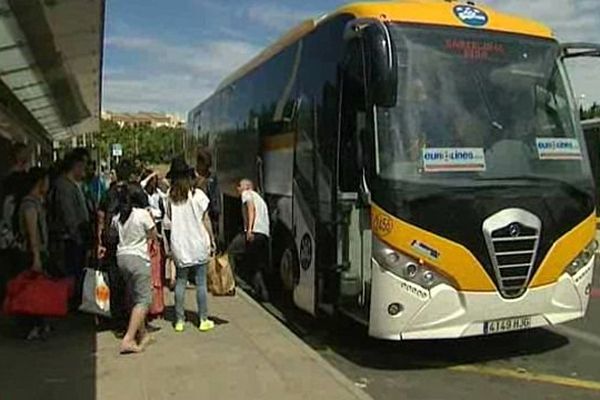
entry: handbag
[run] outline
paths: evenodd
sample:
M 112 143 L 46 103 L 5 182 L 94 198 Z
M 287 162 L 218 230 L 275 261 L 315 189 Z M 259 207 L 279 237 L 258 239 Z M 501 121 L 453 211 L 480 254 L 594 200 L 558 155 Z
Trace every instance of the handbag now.
M 6 297 L 3 306 L 3 312 L 8 315 L 38 316 L 47 317 L 65 317 L 68 313 L 68 301 L 74 290 L 74 282 L 72 278 L 54 279 L 49 278 L 40 273 L 29 270 L 21 273 L 8 283 Z
M 111 317 L 110 300 L 110 291 L 108 273 L 91 268 L 86 268 L 84 271 L 84 278 L 82 292 L 82 300 L 79 309 L 80 311 L 104 317 Z
M 227 253 L 210 259 L 208 267 L 207 278 L 208 290 L 215 296 L 234 296 L 236 287 L 235 280 L 232 269 L 229 262 Z

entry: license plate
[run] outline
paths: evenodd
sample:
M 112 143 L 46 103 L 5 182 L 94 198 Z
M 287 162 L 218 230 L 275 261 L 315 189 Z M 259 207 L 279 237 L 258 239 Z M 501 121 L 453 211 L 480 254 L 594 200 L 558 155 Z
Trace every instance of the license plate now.
M 520 317 L 510 318 L 488 321 L 484 322 L 484 334 L 493 334 L 505 332 L 515 331 L 527 329 L 531 327 L 532 318 L 529 316 L 525 317 Z

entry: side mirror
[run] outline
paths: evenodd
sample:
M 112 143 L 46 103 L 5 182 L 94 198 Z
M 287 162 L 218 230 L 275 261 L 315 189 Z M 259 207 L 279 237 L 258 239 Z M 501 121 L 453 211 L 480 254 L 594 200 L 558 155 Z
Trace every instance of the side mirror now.
M 375 105 L 382 107 L 395 107 L 397 100 L 398 70 L 396 57 L 387 27 L 381 23 L 373 23 L 365 27 L 363 33 L 364 47 L 367 63 L 367 85 L 371 102 Z

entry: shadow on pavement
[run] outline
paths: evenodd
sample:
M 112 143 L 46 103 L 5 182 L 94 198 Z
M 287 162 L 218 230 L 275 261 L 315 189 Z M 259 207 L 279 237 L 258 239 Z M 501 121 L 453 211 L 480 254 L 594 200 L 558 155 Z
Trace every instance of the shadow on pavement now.
M 279 313 L 278 317 L 297 335 L 304 341 L 326 357 L 333 354 L 342 357 L 352 363 L 368 368 L 386 370 L 411 370 L 445 368 L 457 365 L 503 360 L 549 352 L 563 347 L 569 344 L 568 338 L 545 329 L 541 329 L 483 337 L 479 337 L 451 340 L 432 340 L 399 342 L 379 340 L 369 337 L 365 327 L 345 317 L 317 320 L 296 309 L 292 309 L 282 301 L 262 305 L 273 313 Z
M 28 400 L 32 399 L 57 400 L 73 399 L 82 400 L 96 400 L 96 335 L 93 317 L 78 315 L 54 323 L 55 329 L 46 341 L 28 342 L 18 336 L 14 321 L 6 317 L 0 317 L 0 398 L 10 400 Z

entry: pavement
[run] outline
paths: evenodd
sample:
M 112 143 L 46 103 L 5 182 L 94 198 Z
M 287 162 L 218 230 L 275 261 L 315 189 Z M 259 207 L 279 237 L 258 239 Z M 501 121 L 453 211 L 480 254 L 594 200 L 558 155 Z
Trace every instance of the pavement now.
M 81 400 L 103 399 L 120 400 L 187 398 L 232 399 L 372 399 L 385 400 L 412 398 L 423 400 L 517 399 L 538 400 L 600 400 L 600 270 L 596 270 L 589 310 L 585 318 L 561 326 L 500 335 L 453 340 L 390 342 L 369 338 L 365 328 L 347 319 L 318 320 L 277 302 L 258 305 L 241 290 L 236 298 L 211 298 L 210 310 L 218 324 L 214 331 L 202 335 L 191 324 L 183 334 L 175 334 L 168 321 L 153 322 L 162 329 L 156 335 L 156 342 L 143 354 L 124 357 L 117 354 L 119 341 L 110 331 L 96 332 L 92 317 L 80 315 L 60 323 L 54 336 L 46 343 L 28 343 L 10 338 L 6 319 L 0 319 L 0 400 L 42 399 Z M 193 310 L 192 292 L 188 291 L 188 309 Z M 170 307 L 167 319 L 173 315 Z
M 211 299 L 209 310 L 217 324 L 215 330 L 202 334 L 191 324 L 187 324 L 185 333 L 174 333 L 169 321 L 161 320 L 152 323 L 161 329 L 154 334 L 155 342 L 143 354 L 124 356 L 118 354 L 119 341 L 110 331 L 96 332 L 92 317 L 80 316 L 59 323 L 53 336 L 47 342 L 29 343 L 9 337 L 10 327 L 5 318 L 0 325 L 3 334 L 0 338 L 0 400 L 27 400 L 31 399 L 58 400 L 104 400 L 191 399 L 196 398 L 222 400 L 234 399 L 367 400 L 371 398 L 346 377 L 322 359 L 318 353 L 299 339 L 243 292 L 239 291 L 236 297 Z M 195 309 L 192 291 L 187 291 L 188 310 Z M 168 319 L 173 313 L 172 307 L 168 307 Z
M 391 342 L 369 338 L 365 328 L 349 320 L 316 321 L 301 312 L 274 304 L 264 304 L 265 308 L 277 317 L 332 365 L 375 399 L 382 400 L 396 400 L 402 398 L 425 400 L 465 400 L 476 399 L 497 400 L 516 399 L 539 400 L 591 400 L 600 398 L 600 268 L 600 262 L 595 272 L 589 309 L 585 318 L 555 327 L 484 337 L 476 337 L 457 340 L 442 340 Z

